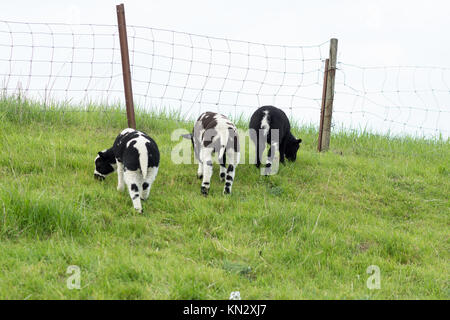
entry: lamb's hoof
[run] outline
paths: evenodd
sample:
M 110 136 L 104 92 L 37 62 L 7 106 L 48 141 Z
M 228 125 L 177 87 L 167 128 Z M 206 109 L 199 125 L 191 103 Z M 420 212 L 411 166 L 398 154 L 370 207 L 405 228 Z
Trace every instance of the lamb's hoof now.
M 117 189 L 117 191 L 122 192 L 124 191 L 124 186 L 118 186 Z
M 231 194 L 231 192 L 230 188 L 226 187 L 225 186 L 223 193 L 225 195 Z
M 260 163 L 255 164 L 256 167 L 259 168 L 260 168 Z
M 220 175 L 220 181 L 224 182 L 225 180 L 225 176 L 226 176 L 224 172 L 223 171 Z
M 207 188 L 203 186 L 202 185 L 201 190 L 202 195 L 206 196 L 205 197 L 207 196 L 209 192 L 209 188 Z
M 95 179 L 101 181 L 105 180 L 105 177 L 101 175 L 95 173 L 94 176 Z
M 272 170 L 271 169 L 272 164 L 271 163 L 267 163 L 265 166 L 264 175 L 267 176 L 271 175 Z

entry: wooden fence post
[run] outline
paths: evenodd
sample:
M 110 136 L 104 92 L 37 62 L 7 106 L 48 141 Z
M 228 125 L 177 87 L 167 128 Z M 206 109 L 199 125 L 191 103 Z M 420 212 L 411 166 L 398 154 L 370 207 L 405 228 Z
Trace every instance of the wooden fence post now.
M 119 34 L 121 52 L 122 66 L 123 77 L 126 106 L 128 125 L 131 128 L 136 129 L 136 125 L 135 118 L 133 98 L 131 79 L 131 73 L 130 68 L 128 46 L 126 25 L 124 8 L 124 4 L 116 5 Z
M 318 146 L 318 152 L 322 152 L 322 144 L 323 130 L 324 114 L 326 99 L 326 91 L 327 87 L 328 73 L 329 59 L 325 59 L 324 77 L 323 84 L 322 99 L 321 106 L 320 123 L 319 127 Z
M 327 80 L 326 87 L 325 106 L 323 116 L 323 126 L 321 134 L 321 151 L 326 151 L 329 149 L 331 132 L 332 115 L 333 107 L 334 94 L 335 78 L 336 65 L 337 57 L 337 50 L 338 40 L 334 38 L 330 40 L 330 45 L 329 62 Z

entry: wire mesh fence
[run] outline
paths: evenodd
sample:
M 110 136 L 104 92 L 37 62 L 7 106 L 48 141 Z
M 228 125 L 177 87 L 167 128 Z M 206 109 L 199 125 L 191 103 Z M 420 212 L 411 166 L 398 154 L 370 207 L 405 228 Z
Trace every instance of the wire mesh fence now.
M 368 129 L 372 131 L 378 129 L 395 134 L 405 134 L 424 136 L 441 136 L 448 137 L 449 133 L 450 113 L 450 68 L 417 66 L 396 66 L 364 67 L 338 62 L 336 79 L 334 121 L 338 123 L 346 123 L 351 127 L 358 129 Z
M 237 117 L 247 116 L 260 105 L 271 104 L 282 106 L 292 117 L 295 109 L 310 109 L 310 122 L 315 122 L 315 112 L 320 106 L 320 92 L 323 64 L 326 51 L 326 43 L 315 46 L 292 46 L 270 45 L 210 37 L 180 32 L 144 27 L 128 26 L 128 38 L 135 104 L 142 109 L 176 111 L 185 119 L 192 119 L 205 110 L 217 111 Z M 117 26 L 111 25 L 33 24 L 1 21 L 0 26 L 0 45 L 3 49 L 0 58 L 1 74 L 4 92 L 13 93 L 20 89 L 25 95 L 45 101 L 69 101 L 82 105 L 92 101 L 103 104 L 123 104 L 122 76 Z
M 248 118 L 259 106 L 271 104 L 283 109 L 291 119 L 300 124 L 312 124 L 318 127 L 323 81 L 324 61 L 328 56 L 328 41 L 309 46 L 291 46 L 259 43 L 206 36 L 183 32 L 131 25 L 127 27 L 134 100 L 139 109 L 176 113 L 182 119 L 193 119 L 206 110 L 217 111 L 235 118 Z M 22 94 L 34 100 L 71 103 L 83 110 L 88 104 L 113 105 L 124 105 L 120 49 L 117 26 L 94 24 L 75 25 L 54 23 L 35 23 L 0 21 L 0 75 L 1 87 L 6 95 Z M 448 137 L 450 117 L 450 68 L 413 66 L 379 67 L 361 67 L 338 61 L 334 101 L 333 128 L 368 129 L 374 132 Z

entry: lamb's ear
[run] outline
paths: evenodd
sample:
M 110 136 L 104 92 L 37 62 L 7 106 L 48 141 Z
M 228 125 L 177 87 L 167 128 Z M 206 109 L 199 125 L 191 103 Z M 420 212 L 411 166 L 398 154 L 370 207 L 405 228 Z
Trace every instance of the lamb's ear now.
M 99 153 L 98 151 L 98 156 L 102 158 L 103 157 L 103 153 L 101 150 Z
M 191 140 L 192 138 L 192 134 L 185 134 L 181 135 L 183 138 Z
M 300 144 L 302 141 L 302 139 L 297 139 L 297 143 Z

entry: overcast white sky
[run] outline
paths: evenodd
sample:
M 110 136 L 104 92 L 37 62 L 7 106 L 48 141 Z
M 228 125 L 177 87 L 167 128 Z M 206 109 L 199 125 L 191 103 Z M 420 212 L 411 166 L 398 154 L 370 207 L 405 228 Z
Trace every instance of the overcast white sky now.
M 0 18 L 6 20 L 15 20 L 39 22 L 103 23 L 116 24 L 115 5 L 121 2 L 125 4 L 127 24 L 157 27 L 221 37 L 267 43 L 308 45 L 320 43 L 334 37 L 339 38 L 339 58 L 345 62 L 366 65 L 430 65 L 449 66 L 450 46 L 447 35 L 450 30 L 450 1 L 440 0 L 379 0 L 375 1 L 363 0 L 319 0 L 311 1 L 289 0 L 163 0 L 137 1 L 86 0 L 50 1 L 17 0 L 0 2 Z
M 52 1 L 15 0 L 0 2 L 0 20 L 31 22 L 83 24 L 106 24 L 113 25 L 117 24 L 116 5 L 124 2 L 128 25 L 160 28 L 216 37 L 270 44 L 293 45 L 317 45 L 334 38 L 339 39 L 338 61 L 361 66 L 437 66 L 449 69 L 423 70 L 401 70 L 401 74 L 395 70 L 368 70 L 364 75 L 360 70 L 347 67 L 337 75 L 338 87 L 345 80 L 358 87 L 358 94 L 366 90 L 373 91 L 372 96 L 363 97 L 339 93 L 335 98 L 335 108 L 339 112 L 333 117 L 338 124 L 349 124 L 364 127 L 368 123 L 383 131 L 391 130 L 391 124 L 402 124 L 395 131 L 415 133 L 418 127 L 430 128 L 427 134 L 434 134 L 438 131 L 447 130 L 450 119 L 450 44 L 448 33 L 450 29 L 450 1 L 438 0 L 380 0 L 376 1 L 336 0 L 295 1 L 291 0 L 188 0 L 161 0 L 139 1 L 84 0 Z M 299 114 L 305 123 L 316 123 L 317 112 L 316 108 Z M 8 51 L 3 56 L 4 74 L 11 71 L 8 61 Z M 134 80 L 146 79 L 147 74 L 132 69 Z M 314 95 L 316 105 L 320 103 L 321 88 L 317 82 Z M 274 102 L 284 106 L 301 105 L 302 101 L 291 101 L 291 105 L 274 98 Z M 9 46 L 8 31 L 4 29 L 2 42 Z M 301 88 L 299 94 L 308 94 L 308 89 Z M 378 94 L 379 89 L 393 94 Z M 143 64 L 150 64 L 150 60 L 145 57 Z M 135 83 L 135 94 L 139 89 L 139 83 Z M 337 92 L 350 89 L 337 87 Z M 24 74 L 28 73 L 28 67 L 24 64 Z M 397 89 L 404 90 L 402 94 L 397 94 Z M 40 72 L 35 65 L 33 72 Z M 165 82 L 161 75 L 158 82 Z M 33 76 L 33 80 L 40 81 L 38 77 Z M 146 52 L 152 50 L 139 47 Z M 151 90 L 154 95 L 158 88 Z M 18 55 L 20 49 L 13 52 Z M 168 91 L 168 95 L 177 93 Z M 105 55 L 107 61 L 111 56 Z M 164 67 L 161 61 L 158 66 Z M 20 66 L 16 62 L 17 71 Z

